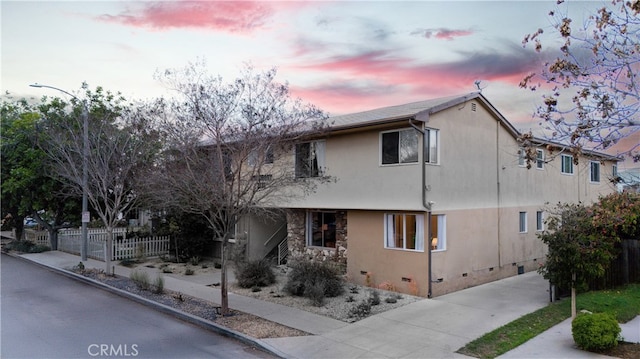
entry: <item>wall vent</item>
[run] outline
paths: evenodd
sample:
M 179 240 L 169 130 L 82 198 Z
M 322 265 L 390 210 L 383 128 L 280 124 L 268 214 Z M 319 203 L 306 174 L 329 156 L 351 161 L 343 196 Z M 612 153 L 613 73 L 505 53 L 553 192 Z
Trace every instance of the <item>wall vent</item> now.
M 477 106 L 477 104 L 475 103 L 471 103 L 471 110 L 472 112 L 476 112 Z

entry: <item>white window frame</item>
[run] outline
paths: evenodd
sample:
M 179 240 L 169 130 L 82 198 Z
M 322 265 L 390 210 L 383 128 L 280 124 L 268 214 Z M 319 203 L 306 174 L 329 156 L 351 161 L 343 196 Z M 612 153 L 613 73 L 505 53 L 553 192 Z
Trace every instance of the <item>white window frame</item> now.
M 442 214 L 432 214 L 432 222 L 434 218 L 437 222 L 437 233 L 431 233 L 432 237 L 430 241 L 430 244 L 432 252 L 441 251 L 445 251 L 447 247 L 446 226 L 446 215 Z M 434 245 L 434 240 L 436 241 L 435 246 Z
M 519 148 L 518 151 L 518 166 L 520 167 L 524 167 L 526 166 L 525 155 L 525 149 L 523 148 Z
M 536 152 L 536 169 L 542 170 L 544 169 L 545 155 L 544 150 L 540 149 L 537 149 Z
M 425 235 L 424 224 L 424 214 L 408 213 L 385 213 L 384 218 L 384 248 L 387 249 L 401 250 L 413 252 L 424 252 Z M 407 223 L 406 216 L 415 216 L 416 229 L 415 240 L 415 249 L 407 248 L 407 240 L 406 236 L 407 232 Z M 402 216 L 403 232 L 403 237 L 402 239 L 403 247 L 395 247 L 395 216 Z
M 419 163 L 420 154 L 419 153 L 419 140 L 418 133 L 415 129 L 411 128 L 402 128 L 393 130 L 380 132 L 379 139 L 379 162 L 381 166 L 385 166 L 408 165 L 415 164 Z M 384 163 L 384 134 L 398 133 L 398 157 L 397 162 Z M 402 133 L 411 133 L 411 135 L 415 136 L 416 144 L 415 149 L 415 161 L 411 160 L 403 161 L 402 156 Z
M 425 135 L 424 137 L 427 142 L 424 146 L 425 146 L 425 157 L 424 161 L 429 164 L 436 165 L 440 164 L 440 134 L 438 129 L 430 128 L 425 128 Z M 434 141 L 436 145 L 431 145 Z
M 617 164 L 613 164 L 615 165 L 612 165 L 612 174 L 613 178 L 614 178 L 618 177 L 618 168 Z
M 296 178 L 307 178 L 320 177 L 324 175 L 325 168 L 326 164 L 326 142 L 323 140 L 318 140 L 316 141 L 312 141 L 297 143 L 294 147 L 294 172 Z M 311 173 L 312 174 L 303 173 L 298 167 L 299 157 L 297 152 L 299 146 L 304 144 L 310 144 L 310 152 L 309 158 L 305 159 L 310 168 L 311 166 L 310 161 L 315 160 L 317 165 L 317 174 Z M 310 153 L 313 151 L 313 154 Z M 313 159 L 311 158 L 313 155 Z
M 574 173 L 573 155 L 566 155 L 562 154 L 560 158 L 561 158 L 561 173 L 567 175 L 573 175 Z M 566 168 L 567 165 L 570 168 Z
M 543 231 L 544 231 L 544 212 L 542 211 L 537 211 L 536 214 L 536 231 L 540 232 Z
M 527 212 L 525 211 L 520 211 L 519 214 L 519 233 L 527 233 L 528 229 L 527 228 Z
M 595 184 L 600 183 L 601 171 L 601 166 L 600 162 L 596 161 L 590 161 L 589 170 L 589 175 L 590 183 L 594 183 Z M 597 178 L 594 179 L 594 165 L 597 169 L 595 172 L 596 172 Z

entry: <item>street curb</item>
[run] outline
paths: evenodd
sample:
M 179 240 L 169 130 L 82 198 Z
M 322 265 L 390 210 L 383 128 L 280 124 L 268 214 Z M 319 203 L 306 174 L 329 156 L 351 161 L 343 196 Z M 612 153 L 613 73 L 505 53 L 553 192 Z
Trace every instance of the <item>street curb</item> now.
M 156 310 L 173 316 L 181 320 L 222 335 L 236 339 L 246 344 L 251 345 L 277 356 L 281 358 L 288 358 L 288 356 L 272 346 L 260 340 L 202 318 L 181 311 L 163 304 L 147 299 L 136 294 L 112 287 L 103 283 L 62 268 L 51 266 L 40 262 L 34 261 L 17 254 L 7 252 L 3 252 L 3 254 L 26 261 L 57 272 L 67 277 L 126 298 L 141 304 L 151 307 Z

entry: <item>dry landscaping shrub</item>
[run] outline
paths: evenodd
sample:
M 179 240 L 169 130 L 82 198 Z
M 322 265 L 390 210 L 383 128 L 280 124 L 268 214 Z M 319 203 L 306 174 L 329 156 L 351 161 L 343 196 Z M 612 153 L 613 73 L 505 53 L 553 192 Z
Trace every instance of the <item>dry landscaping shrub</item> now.
M 255 260 L 237 263 L 235 272 L 237 284 L 242 288 L 263 287 L 268 286 L 276 282 L 276 277 L 271 265 L 268 260 L 263 259 L 259 260 Z
M 381 302 L 379 292 L 376 290 L 371 290 L 370 293 L 369 301 L 372 306 L 379 305 Z
M 369 300 L 364 300 L 360 302 L 355 306 L 350 309 L 349 314 L 348 313 L 349 318 L 364 318 L 368 316 L 371 312 L 371 304 Z
M 146 272 L 137 270 L 133 270 L 130 275 L 130 279 L 135 282 L 135 283 L 139 288 L 144 290 L 148 290 L 151 286 L 149 276 Z
M 164 278 L 161 276 L 159 276 L 155 278 L 153 284 L 152 283 L 153 291 L 154 293 L 158 294 L 162 294 L 164 291 Z
M 335 297 L 341 295 L 344 291 L 343 280 L 335 269 L 323 263 L 315 262 L 307 262 L 305 261 L 294 264 L 290 273 L 289 273 L 287 282 L 284 287 L 284 291 L 297 296 L 303 296 L 309 298 L 315 303 L 320 303 L 319 297 Z
M 317 307 L 324 305 L 325 301 L 325 293 L 324 286 L 321 282 L 317 282 L 305 288 L 304 296 L 310 299 L 313 305 Z
M 397 303 L 397 298 L 394 296 L 389 297 L 385 298 L 385 302 L 390 304 Z

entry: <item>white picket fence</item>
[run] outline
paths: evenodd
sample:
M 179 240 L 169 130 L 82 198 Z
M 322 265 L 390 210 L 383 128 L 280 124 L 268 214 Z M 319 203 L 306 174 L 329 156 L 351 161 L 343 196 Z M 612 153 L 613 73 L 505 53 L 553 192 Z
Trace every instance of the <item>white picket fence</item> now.
M 113 233 L 112 260 L 118 260 L 134 258 L 141 256 L 150 257 L 165 255 L 169 253 L 170 236 L 138 237 L 126 238 L 127 232 L 127 228 L 114 228 Z M 105 261 L 106 253 L 107 233 L 105 229 L 88 229 L 88 243 L 87 257 L 103 261 Z M 81 230 L 77 229 L 71 230 L 60 230 L 58 236 L 58 250 L 79 255 L 81 254 L 82 235 Z
M 152 257 L 169 254 L 169 250 L 170 236 L 154 236 L 156 237 L 151 237 L 139 238 L 141 237 L 126 238 L 122 240 L 115 240 L 113 243 L 113 260 L 118 260 L 142 257 Z
M 47 231 L 31 229 L 32 228 L 24 228 L 24 239 L 31 242 L 38 244 L 36 245 L 41 245 L 51 247 L 49 239 L 48 232 Z

